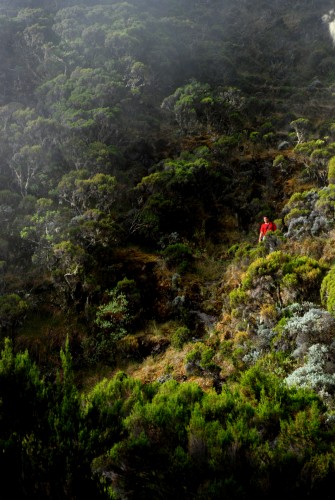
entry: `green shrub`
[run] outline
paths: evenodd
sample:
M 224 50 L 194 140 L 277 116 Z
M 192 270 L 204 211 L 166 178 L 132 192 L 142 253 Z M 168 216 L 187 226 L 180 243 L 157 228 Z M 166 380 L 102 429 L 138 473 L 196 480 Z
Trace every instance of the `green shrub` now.
M 128 302 L 124 294 L 119 292 L 117 289 L 115 289 L 107 292 L 110 299 L 107 303 L 98 307 L 95 323 L 100 329 L 102 331 L 111 336 L 116 341 L 123 337 L 127 333 L 126 328 L 129 322 Z
M 335 184 L 335 157 L 333 157 L 329 160 L 328 165 L 328 183 L 331 184 Z
M 298 208 L 294 208 L 284 217 L 284 221 L 286 225 L 287 224 L 293 219 L 303 216 L 308 216 L 311 210 Z
M 25 317 L 29 309 L 28 303 L 18 295 L 14 293 L 10 294 L 0 296 L 0 330 L 6 332 L 13 334 L 15 329 L 21 324 Z
M 306 298 L 311 299 L 313 295 L 318 294 L 321 283 L 327 269 L 327 266 L 307 256 L 297 256 L 286 254 L 280 251 L 275 251 L 263 258 L 259 258 L 250 265 L 242 281 L 242 290 L 246 291 L 258 287 L 261 294 L 262 284 L 261 278 L 265 278 L 263 286 L 265 292 L 269 289 L 270 283 L 272 289 L 280 303 L 282 302 L 282 291 L 286 289 L 297 296 L 302 299 Z
M 284 164 L 286 160 L 284 156 L 285 155 L 279 154 L 281 155 L 277 155 L 273 161 L 273 166 L 276 167 L 279 165 L 280 165 Z
M 167 246 L 162 252 L 162 255 L 169 268 L 176 268 L 179 273 L 183 273 L 191 269 L 191 266 L 193 262 L 193 255 L 191 249 L 186 245 L 182 243 L 176 243 Z
M 215 353 L 213 349 L 199 342 L 195 344 L 194 349 L 187 354 L 186 358 L 187 362 L 192 364 L 196 368 L 200 369 L 200 371 L 207 370 L 205 371 L 215 372 L 221 369 L 214 363 L 213 358 Z
M 184 327 L 180 327 L 172 334 L 171 341 L 171 345 L 177 349 L 181 349 L 186 342 L 190 340 L 191 336 L 191 332 L 190 331 L 187 327 L 183 326 Z
M 334 266 L 324 278 L 321 285 L 320 292 L 322 304 L 326 307 L 328 312 L 334 316 L 335 316 L 335 268 Z
M 246 303 L 248 299 L 248 295 L 245 291 L 240 288 L 236 288 L 229 293 L 229 299 L 231 308 L 235 308 Z

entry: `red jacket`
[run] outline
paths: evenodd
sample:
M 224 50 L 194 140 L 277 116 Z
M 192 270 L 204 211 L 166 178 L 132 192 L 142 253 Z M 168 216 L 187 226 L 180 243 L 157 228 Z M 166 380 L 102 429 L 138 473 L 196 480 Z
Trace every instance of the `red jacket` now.
M 270 222 L 262 224 L 260 230 L 260 238 L 263 239 L 265 235 L 268 231 L 276 231 L 277 228 L 275 223 L 274 223 L 270 221 Z

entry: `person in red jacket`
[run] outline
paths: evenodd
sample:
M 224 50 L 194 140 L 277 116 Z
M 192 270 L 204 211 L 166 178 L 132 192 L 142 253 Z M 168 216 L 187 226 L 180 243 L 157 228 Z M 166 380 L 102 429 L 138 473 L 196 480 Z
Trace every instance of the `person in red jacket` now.
M 257 241 L 261 242 L 264 238 L 267 232 L 270 231 L 275 231 L 277 228 L 275 223 L 271 222 L 269 218 L 266 216 L 264 216 L 263 219 L 264 221 L 260 229 L 259 240 Z

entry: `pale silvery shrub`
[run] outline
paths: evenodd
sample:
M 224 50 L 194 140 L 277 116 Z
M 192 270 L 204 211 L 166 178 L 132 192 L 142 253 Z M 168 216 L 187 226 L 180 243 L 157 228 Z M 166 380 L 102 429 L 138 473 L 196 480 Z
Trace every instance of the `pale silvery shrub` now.
M 178 308 L 184 306 L 186 301 L 186 297 L 183 295 L 178 295 L 173 299 L 172 304 L 173 307 Z
M 258 359 L 262 356 L 263 352 L 255 349 L 254 349 L 243 356 L 242 361 L 247 364 L 250 365 L 254 365 Z
M 331 314 L 324 310 L 316 308 L 312 308 L 301 317 L 294 317 L 288 320 L 284 328 L 284 334 L 287 333 L 291 339 L 295 339 L 296 349 L 293 354 L 296 357 L 300 357 L 304 355 L 312 344 L 321 343 L 330 344 L 335 335 L 335 319 Z
M 335 337 L 335 318 L 325 310 L 317 307 L 310 303 L 305 303 L 300 306 L 292 305 L 290 309 L 285 307 L 284 314 L 289 316 L 293 313 L 294 315 L 288 319 L 284 326 L 280 336 L 276 339 L 274 347 L 278 350 L 287 351 L 291 351 L 293 356 L 297 358 L 302 358 L 307 352 L 309 347 L 314 344 L 319 343 L 330 345 Z
M 293 386 L 312 389 L 319 393 L 320 396 L 324 398 L 326 396 L 335 394 L 335 374 L 333 369 L 334 367 L 332 363 L 329 363 L 329 357 L 333 358 L 335 356 L 330 352 L 334 349 L 322 344 L 315 344 L 309 347 L 306 363 L 292 372 L 289 376 L 285 378 L 285 382 L 290 386 Z
M 309 310 L 317 307 L 314 303 L 305 301 L 301 303 L 295 302 L 289 305 L 282 309 L 282 312 L 283 316 L 290 317 L 294 315 L 302 315 Z
M 312 236 L 316 236 L 323 232 L 325 233 L 326 232 L 330 229 L 328 220 L 323 216 L 316 216 L 314 219 L 313 224 L 311 228 L 311 232 Z
M 288 230 L 286 234 L 286 237 L 299 240 L 300 238 L 305 237 L 308 232 L 308 220 L 306 216 L 301 216 L 291 220 L 288 225 Z
M 326 233 L 332 228 L 327 218 L 322 215 L 316 211 L 312 211 L 309 215 L 300 216 L 291 220 L 288 225 L 288 230 L 286 234 L 287 237 L 298 240 L 307 236 L 315 236 Z
M 334 226 L 333 192 L 327 187 L 317 191 L 311 190 L 305 197 L 290 201 L 284 210 L 289 218 L 287 224 L 288 228 L 286 236 L 293 239 L 298 240 L 304 237 L 309 236 L 326 235 Z M 302 211 L 301 215 L 294 216 L 294 210 L 298 210 Z
M 178 290 L 180 289 L 181 281 L 181 277 L 179 273 L 174 273 L 172 276 L 171 281 L 172 289 L 174 290 Z
M 276 334 L 273 329 L 269 328 L 264 325 L 260 325 L 258 329 L 256 334 L 257 336 L 251 350 L 243 356 L 242 360 L 249 365 L 253 365 L 262 355 L 271 350 L 271 341 Z
M 257 331 L 257 337 L 256 344 L 259 349 L 264 350 L 269 350 L 271 346 L 271 341 L 274 337 L 276 334 L 274 330 L 263 325 L 260 325 Z

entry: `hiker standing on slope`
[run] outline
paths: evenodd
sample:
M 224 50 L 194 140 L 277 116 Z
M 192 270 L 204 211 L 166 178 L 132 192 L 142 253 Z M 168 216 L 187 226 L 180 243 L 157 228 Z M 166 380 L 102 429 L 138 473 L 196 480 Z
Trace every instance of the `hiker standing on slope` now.
M 264 221 L 262 225 L 261 225 L 259 237 L 258 242 L 260 242 L 264 239 L 267 232 L 270 231 L 276 231 L 277 228 L 275 223 L 274 223 L 266 216 L 264 216 L 263 219 Z

